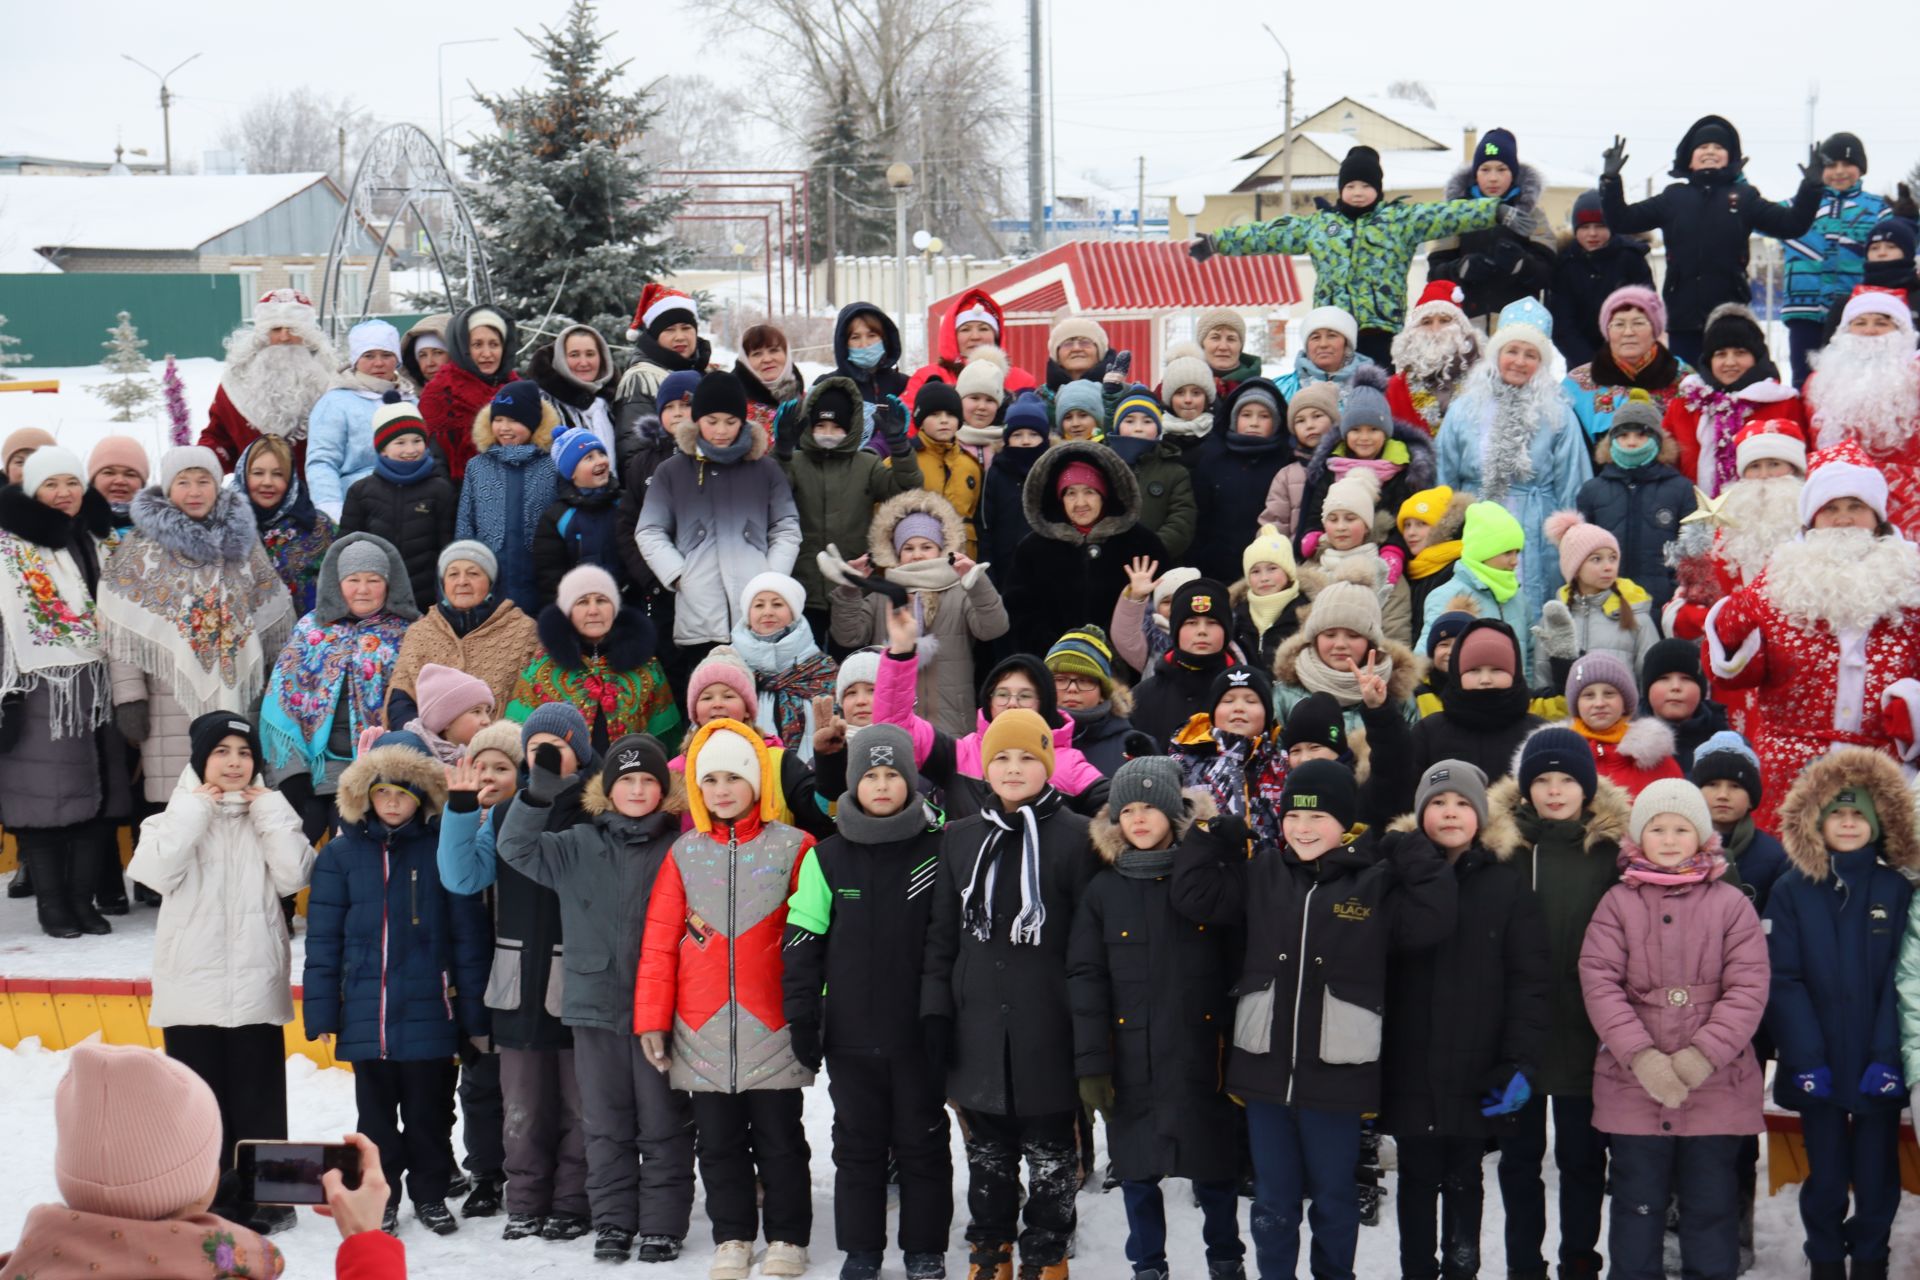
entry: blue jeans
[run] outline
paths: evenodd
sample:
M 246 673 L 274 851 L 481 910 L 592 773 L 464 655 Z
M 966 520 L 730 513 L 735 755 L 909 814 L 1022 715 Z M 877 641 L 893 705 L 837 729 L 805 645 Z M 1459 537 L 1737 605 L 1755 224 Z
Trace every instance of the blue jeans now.
M 1130 1229 L 1124 1252 L 1135 1270 L 1166 1269 L 1166 1226 L 1160 1178 L 1124 1181 L 1120 1184 Z M 1208 1262 L 1239 1261 L 1244 1255 L 1244 1246 L 1239 1236 L 1236 1183 L 1194 1181 L 1191 1186 L 1203 1214 L 1202 1233 Z
M 1260 1280 L 1292 1280 L 1296 1273 L 1303 1202 L 1311 1230 L 1310 1271 L 1315 1280 L 1352 1280 L 1359 1225 L 1358 1190 L 1355 1177 L 1361 1127 L 1359 1113 L 1319 1111 L 1248 1100 L 1246 1110 L 1257 1188 L 1250 1222 Z
M 1901 1198 L 1898 1152 L 1899 1111 L 1893 1110 L 1856 1115 L 1831 1105 L 1814 1105 L 1799 1112 L 1809 1171 L 1800 1193 L 1799 1206 L 1806 1236 L 1805 1255 L 1812 1262 L 1877 1261 L 1888 1257 L 1891 1226 Z M 1847 1218 L 1849 1184 L 1853 1193 L 1853 1217 Z
M 1677 1137 L 1615 1134 L 1609 1139 L 1612 1199 L 1609 1232 L 1610 1280 L 1664 1280 L 1664 1239 L 1668 1205 L 1675 1191 L 1678 1195 L 1680 1243 L 1683 1275 L 1704 1280 L 1735 1280 L 1739 1265 L 1738 1155 L 1742 1139 L 1736 1135 Z

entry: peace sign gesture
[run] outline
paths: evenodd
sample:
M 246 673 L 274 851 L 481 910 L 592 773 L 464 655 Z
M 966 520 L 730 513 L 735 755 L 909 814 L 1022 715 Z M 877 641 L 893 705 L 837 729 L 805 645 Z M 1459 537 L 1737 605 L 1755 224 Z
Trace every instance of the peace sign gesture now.
M 1386 702 L 1388 692 L 1386 680 L 1378 673 L 1376 651 L 1370 648 L 1368 652 L 1368 662 L 1364 668 L 1359 667 L 1350 656 L 1347 661 L 1350 672 L 1355 676 L 1364 705 L 1369 709 L 1378 709 Z
M 481 788 L 481 780 L 477 767 L 470 756 L 463 756 L 458 762 L 444 766 L 444 770 L 449 793 L 478 793 Z

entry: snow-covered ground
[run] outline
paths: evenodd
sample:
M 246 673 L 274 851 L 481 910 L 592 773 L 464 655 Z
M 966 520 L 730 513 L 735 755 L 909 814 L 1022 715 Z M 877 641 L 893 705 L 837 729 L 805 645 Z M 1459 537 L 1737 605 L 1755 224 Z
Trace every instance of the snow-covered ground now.
M 113 422 L 114 411 L 87 389 L 119 377 L 98 366 L 55 368 L 28 364 L 9 367 L 9 372 L 19 381 L 59 380 L 61 389 L 56 393 L 0 392 L 0 437 L 25 426 L 49 430 L 59 442 L 84 458 L 96 442 L 104 436 L 124 433 L 142 441 L 155 460 L 168 446 L 169 427 L 162 399 L 156 398 L 134 423 Z M 208 357 L 177 361 L 190 414 L 190 434 L 196 438 L 206 423 L 206 416 L 218 386 L 221 362 Z M 151 374 L 157 388 L 164 364 L 156 360 Z

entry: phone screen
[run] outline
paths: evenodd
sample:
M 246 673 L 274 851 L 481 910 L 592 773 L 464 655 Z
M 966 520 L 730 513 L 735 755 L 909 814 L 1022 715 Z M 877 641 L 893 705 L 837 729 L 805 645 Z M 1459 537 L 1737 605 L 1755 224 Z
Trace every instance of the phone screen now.
M 326 1202 L 320 1179 L 326 1170 L 340 1170 L 349 1190 L 360 1185 L 360 1152 L 352 1145 L 263 1141 L 246 1141 L 239 1144 L 239 1171 L 251 1183 L 251 1199 L 257 1203 L 281 1205 L 317 1205 Z

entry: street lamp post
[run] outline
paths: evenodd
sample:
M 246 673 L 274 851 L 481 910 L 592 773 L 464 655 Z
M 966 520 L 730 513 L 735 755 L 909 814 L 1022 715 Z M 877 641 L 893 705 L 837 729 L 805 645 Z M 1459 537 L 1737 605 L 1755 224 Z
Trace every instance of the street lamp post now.
M 1263 28 L 1280 48 L 1285 59 L 1284 88 L 1284 126 L 1282 146 L 1283 172 L 1283 192 L 1284 214 L 1290 217 L 1294 211 L 1292 203 L 1292 172 L 1291 151 L 1294 101 L 1293 92 L 1293 76 L 1290 53 L 1270 26 L 1262 23 Z
M 438 134 L 438 146 L 443 160 L 447 160 L 447 146 L 444 89 L 444 49 L 455 46 L 497 42 L 497 37 L 481 37 L 455 40 L 438 43 L 436 51 L 437 77 L 436 82 L 436 93 L 439 125 Z
M 122 54 L 124 59 L 156 76 L 160 83 L 160 103 L 163 115 L 163 131 L 165 171 L 170 176 L 173 172 L 171 162 L 170 113 L 172 99 L 168 83 L 170 76 L 203 54 L 197 52 L 164 73 L 158 71 L 130 55 Z
M 908 256 L 907 203 L 914 177 L 913 169 L 905 163 L 895 162 L 887 167 L 885 178 L 895 197 L 896 229 L 896 308 L 897 324 L 903 333 L 907 331 L 907 260 Z

